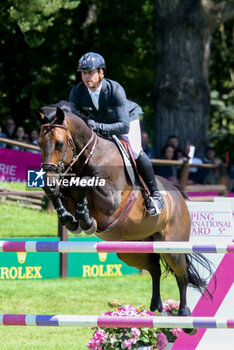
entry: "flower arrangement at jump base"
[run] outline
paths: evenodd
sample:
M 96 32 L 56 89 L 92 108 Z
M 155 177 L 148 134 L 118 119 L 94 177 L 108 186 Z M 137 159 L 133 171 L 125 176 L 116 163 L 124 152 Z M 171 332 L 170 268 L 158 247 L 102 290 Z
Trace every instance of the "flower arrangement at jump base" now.
M 94 330 L 94 334 L 88 344 L 88 349 L 93 350 L 113 350 L 152 349 L 163 350 L 167 348 L 168 341 L 174 342 L 182 330 L 180 329 L 168 329 L 146 328 L 110 328 L 112 327 L 100 328 L 95 327 Z M 122 305 L 116 300 L 109 303 L 109 306 L 114 307 L 115 311 L 109 311 L 103 314 L 107 316 L 132 317 L 145 317 L 154 316 L 154 313 L 146 310 L 144 306 L 135 307 L 131 305 Z M 176 315 L 179 307 L 179 302 L 169 299 L 163 303 L 163 315 L 169 315 L 171 316 Z

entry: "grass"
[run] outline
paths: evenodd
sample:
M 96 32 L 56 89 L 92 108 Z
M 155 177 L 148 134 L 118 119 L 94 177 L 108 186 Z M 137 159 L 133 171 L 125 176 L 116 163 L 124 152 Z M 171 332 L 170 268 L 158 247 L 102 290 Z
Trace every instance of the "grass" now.
M 57 228 L 58 222 L 56 213 L 49 213 L 45 211 L 41 211 L 30 209 L 23 208 L 19 206 L 12 204 L 0 204 L 0 238 L 9 237 L 44 237 L 57 236 Z
M 114 299 L 118 299 L 122 304 L 143 305 L 149 306 L 151 295 L 151 279 L 149 275 L 130 275 L 116 278 L 91 279 L 87 280 L 75 278 L 60 279 L 36 281 L 1 281 L 0 290 L 0 308 L 2 313 L 56 314 L 100 315 L 104 312 L 109 311 L 108 302 Z M 88 328 L 36 327 L 9 327 L 0 327 L 1 350 L 42 350 L 87 350 L 87 344 L 93 333 L 92 329 Z M 173 298 L 178 300 L 178 292 L 175 286 L 175 281 L 172 277 L 162 281 L 162 299 Z
M 7 203 L 7 204 L 0 203 L 0 238 L 19 237 L 56 237 L 58 228 L 58 219 L 56 211 L 50 212 L 44 210 L 40 211 L 32 209 L 26 208 L 12 204 Z M 0 187 L 9 188 L 17 190 L 31 191 L 32 190 L 27 188 L 25 183 L 14 182 L 10 183 L 0 182 Z M 83 232 L 78 237 L 86 236 Z M 74 237 L 74 235 L 69 234 L 70 237 Z M 36 189 L 42 191 L 41 189 Z
M 0 238 L 9 237 L 44 237 L 57 236 L 57 226 L 58 224 L 57 215 L 55 212 L 49 213 L 45 211 L 40 211 L 21 207 L 14 204 L 0 204 Z M 0 182 L 0 187 L 9 188 L 17 190 L 29 190 L 25 183 L 13 182 L 10 183 Z M 41 189 L 35 189 L 41 191 Z

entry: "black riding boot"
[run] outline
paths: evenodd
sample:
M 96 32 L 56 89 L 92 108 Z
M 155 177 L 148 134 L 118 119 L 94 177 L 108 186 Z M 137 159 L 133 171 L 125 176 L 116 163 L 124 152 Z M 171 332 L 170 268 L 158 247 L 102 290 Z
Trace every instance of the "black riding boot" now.
M 150 192 L 150 197 L 146 200 L 147 212 L 150 216 L 158 215 L 161 213 L 161 209 L 165 208 L 165 204 L 163 198 L 160 193 L 158 189 L 155 177 L 152 165 L 149 159 L 143 150 L 142 150 L 136 160 L 139 172 L 146 184 Z

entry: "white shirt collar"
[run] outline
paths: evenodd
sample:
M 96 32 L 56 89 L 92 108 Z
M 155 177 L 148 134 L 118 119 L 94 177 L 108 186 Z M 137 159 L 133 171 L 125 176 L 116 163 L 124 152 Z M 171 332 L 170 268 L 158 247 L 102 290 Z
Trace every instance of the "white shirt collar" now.
M 98 89 L 94 90 L 96 91 L 93 91 L 88 88 L 88 91 L 90 95 L 98 95 L 99 96 L 102 86 L 102 82 L 101 81 L 99 88 L 98 86 Z

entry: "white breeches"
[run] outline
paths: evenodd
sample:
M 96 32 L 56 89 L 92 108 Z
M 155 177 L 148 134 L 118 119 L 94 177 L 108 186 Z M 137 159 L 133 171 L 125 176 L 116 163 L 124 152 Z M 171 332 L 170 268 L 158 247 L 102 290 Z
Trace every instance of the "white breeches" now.
M 130 128 L 128 134 L 122 135 L 121 134 L 121 138 L 125 141 L 128 141 L 130 145 L 135 159 L 137 159 L 142 149 L 141 140 L 141 134 L 139 118 L 130 122 Z

